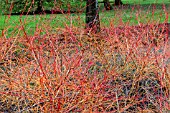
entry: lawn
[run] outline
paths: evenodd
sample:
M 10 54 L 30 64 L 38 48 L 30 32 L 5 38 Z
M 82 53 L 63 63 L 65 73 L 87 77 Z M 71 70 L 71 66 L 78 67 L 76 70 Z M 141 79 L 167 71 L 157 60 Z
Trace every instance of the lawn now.
M 21 23 L 20 18 L 22 21 L 22 23 L 25 28 L 26 31 L 30 33 L 28 34 L 33 34 L 35 30 L 36 26 L 42 26 L 42 24 L 48 26 L 50 25 L 52 29 L 53 28 L 57 28 L 61 27 L 63 28 L 67 26 L 72 26 L 70 25 L 77 27 L 81 27 L 81 28 L 85 26 L 85 14 L 83 13 L 79 13 L 81 14 L 60 14 L 48 15 L 50 14 L 42 15 L 31 15 L 15 16 L 17 15 L 12 16 L 8 16 L 0 15 L 0 31 L 1 33 L 3 29 L 6 29 L 10 35 L 12 31 L 14 33 L 21 25 Z M 165 14 L 162 8 L 162 5 L 159 4 L 155 5 L 155 10 L 151 5 L 147 5 L 144 3 L 141 4 L 139 9 L 138 6 L 132 5 L 132 3 L 130 3 L 130 5 L 119 8 L 118 7 L 114 7 L 114 10 L 109 11 L 105 11 L 103 10 L 104 8 L 103 4 L 100 4 L 100 17 L 101 27 L 108 27 L 109 25 L 113 25 L 117 26 L 121 20 L 124 23 L 122 24 L 136 25 L 140 22 L 141 23 L 146 24 L 150 22 L 161 23 L 163 23 L 165 20 Z M 166 4 L 166 6 L 168 14 L 170 14 L 169 5 L 170 4 Z M 138 19 L 136 19 L 136 15 L 138 15 Z M 170 22 L 170 18 L 168 18 L 168 22 Z M 135 9 L 132 11 L 133 7 Z M 169 3 L 167 0 L 166 3 Z M 149 0 L 144 0 L 147 1 Z M 154 15 L 153 12 L 153 11 L 154 11 Z
M 170 4 L 170 0 L 122 0 L 123 3 L 128 4 L 154 4 L 152 3 L 156 4 L 160 4 L 165 3 L 166 4 Z

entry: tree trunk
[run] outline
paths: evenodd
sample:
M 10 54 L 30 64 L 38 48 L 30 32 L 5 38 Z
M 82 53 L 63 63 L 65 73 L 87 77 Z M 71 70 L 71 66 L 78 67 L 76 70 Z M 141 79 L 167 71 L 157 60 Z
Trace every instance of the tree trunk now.
M 99 14 L 98 4 L 97 0 L 87 0 L 86 5 L 86 29 L 89 31 L 87 32 L 91 31 L 95 33 L 99 32 L 100 31 L 100 27 Z
M 41 13 L 43 11 L 42 6 L 42 4 L 43 0 L 37 0 L 37 9 L 36 9 L 38 13 Z
M 115 0 L 115 5 L 123 5 L 122 1 L 120 0 Z
M 113 9 L 111 5 L 110 4 L 109 0 L 103 0 L 105 9 L 108 10 L 112 10 Z

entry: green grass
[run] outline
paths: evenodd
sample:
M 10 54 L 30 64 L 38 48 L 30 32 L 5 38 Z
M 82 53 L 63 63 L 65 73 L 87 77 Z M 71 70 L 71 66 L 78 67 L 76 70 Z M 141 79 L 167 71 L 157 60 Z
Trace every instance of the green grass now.
M 156 4 L 160 4 L 165 3 L 166 4 L 170 3 L 170 0 L 122 0 L 123 3 L 128 4 L 151 4 L 155 3 Z
M 47 26 L 42 30 L 55 30 L 55 28 L 63 28 L 66 26 L 71 26 L 71 23 L 73 26 L 80 27 L 84 27 L 85 21 L 85 14 L 75 15 L 77 14 L 65 15 L 60 14 L 56 15 L 44 15 L 38 16 L 40 15 L 34 16 L 21 16 L 23 17 L 15 16 L 11 16 L 9 20 L 7 21 L 6 22 L 4 21 L 8 19 L 7 18 L 6 16 L 1 16 L 0 23 L 0 29 L 8 29 L 9 34 L 14 34 L 16 30 L 18 30 L 23 24 L 23 26 L 27 32 L 27 33 L 32 34 L 35 32 L 36 28 L 36 27 L 43 28 L 40 26 Z M 165 21 L 165 14 L 163 14 L 161 10 L 156 11 L 154 15 L 153 16 L 151 12 L 148 12 L 148 14 L 146 14 L 146 11 L 141 11 L 140 14 L 141 15 L 139 19 L 137 20 L 135 16 L 137 14 L 134 12 L 129 11 L 131 10 L 122 10 L 118 11 L 114 11 L 102 12 L 100 13 L 100 17 L 101 27 L 109 26 L 111 24 L 116 25 L 120 23 L 118 22 L 122 19 L 123 22 L 126 23 L 128 22 L 130 25 L 134 25 L 138 24 L 138 20 L 140 20 L 141 23 L 146 23 L 150 21 L 156 21 L 161 23 Z M 170 22 L 170 17 L 168 21 Z M 141 16 L 144 15 L 146 16 Z M 19 20 L 21 19 L 22 21 Z
M 8 16 L 0 15 L 0 33 L 1 33 L 3 29 L 7 30 L 8 34 L 15 34 L 15 30 L 16 31 L 21 28 L 22 24 L 25 29 L 27 33 L 31 35 L 32 34 L 36 31 L 36 27 L 42 28 L 42 26 L 46 26 L 47 27 L 43 29 L 44 31 L 47 30 L 55 31 L 55 28 L 61 28 L 72 25 L 78 27 L 82 27 L 82 29 L 85 25 L 85 14 L 83 13 L 81 14 L 67 14 L 47 15 L 28 15 L 20 17 L 21 16 L 10 16 L 10 19 Z M 151 5 L 143 5 L 147 1 L 148 4 L 149 2 L 149 1 L 153 3 L 156 0 L 140 0 L 142 5 L 141 6 L 141 9 L 136 9 L 132 11 L 132 9 L 133 5 L 129 6 L 129 7 L 124 9 L 120 8 L 115 9 L 117 10 L 105 11 L 100 10 L 100 17 L 101 27 L 107 27 L 112 24 L 115 25 L 117 25 L 122 19 L 123 23 L 129 23 L 130 25 L 134 25 L 138 24 L 139 20 L 142 23 L 146 23 L 156 21 L 160 23 L 164 22 L 165 20 L 165 14 L 164 14 L 162 9 L 162 5 L 156 5 L 156 7 L 154 15 L 152 15 L 152 7 L 149 6 Z M 125 3 L 125 2 L 134 3 L 135 0 L 121 0 Z M 136 18 L 136 13 L 140 11 L 140 15 L 138 21 Z M 167 4 L 170 0 L 165 0 Z M 103 8 L 102 4 L 100 4 L 101 9 Z M 167 8 L 168 13 L 170 14 L 169 8 L 168 10 Z M 169 17 L 168 22 L 170 22 L 170 18 Z M 157 2 L 160 2 L 160 0 L 157 0 Z M 167 7 L 168 8 L 169 6 L 170 5 L 166 5 Z
M 170 2 L 170 0 L 123 0 L 121 1 L 125 4 L 154 4 L 152 3 L 159 4 L 163 4 L 161 3 L 169 4 Z M 109 1 L 113 2 L 116 0 L 111 0 Z M 98 0 L 100 2 L 104 0 Z

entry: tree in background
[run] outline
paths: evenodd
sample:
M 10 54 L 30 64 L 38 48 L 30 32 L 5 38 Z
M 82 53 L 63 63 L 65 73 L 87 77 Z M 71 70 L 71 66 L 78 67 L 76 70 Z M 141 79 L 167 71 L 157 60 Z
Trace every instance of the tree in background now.
M 115 0 L 115 5 L 123 5 L 122 1 L 120 0 Z
M 92 30 L 92 32 L 96 33 L 100 31 L 100 25 L 99 16 L 98 1 L 96 0 L 87 0 L 86 3 L 86 27 L 88 30 Z
M 36 12 L 42 12 L 43 10 L 43 0 L 35 0 L 36 3 L 37 1 L 37 7 Z
M 103 0 L 104 6 L 106 10 L 112 10 L 114 8 L 110 5 L 110 1 L 108 0 Z M 115 5 L 123 5 L 122 1 L 120 0 L 115 0 Z
M 109 0 L 103 0 L 105 9 L 108 10 L 112 10 L 113 9 L 111 5 L 110 4 Z

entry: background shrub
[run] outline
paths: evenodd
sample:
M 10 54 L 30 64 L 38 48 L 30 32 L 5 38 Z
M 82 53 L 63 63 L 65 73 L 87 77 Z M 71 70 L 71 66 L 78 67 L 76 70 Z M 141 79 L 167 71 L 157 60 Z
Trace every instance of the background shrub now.
M 32 12 L 33 10 L 33 12 L 37 10 L 38 2 L 38 0 L 34 0 L 35 1 L 33 2 L 32 2 L 33 0 L 17 0 L 13 1 L 14 0 L 8 0 L 8 2 L 4 0 L 2 1 L 1 2 L 1 6 L 3 10 L 3 12 L 8 14 L 9 13 L 11 12 L 14 13 L 29 12 L 28 11 Z M 58 0 L 54 1 L 48 0 L 43 0 L 42 5 L 43 10 L 54 10 L 58 9 L 63 10 L 71 10 L 75 11 L 79 9 L 79 10 L 83 8 L 85 8 L 86 2 L 82 0 Z

